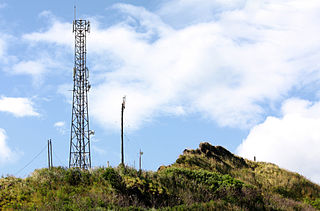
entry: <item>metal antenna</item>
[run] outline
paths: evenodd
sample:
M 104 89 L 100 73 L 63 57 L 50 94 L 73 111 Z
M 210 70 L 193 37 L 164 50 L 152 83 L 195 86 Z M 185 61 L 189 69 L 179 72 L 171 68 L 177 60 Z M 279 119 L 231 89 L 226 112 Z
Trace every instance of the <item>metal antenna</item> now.
M 123 118 L 125 106 L 126 100 L 126 96 L 124 96 L 123 99 L 121 113 L 121 164 L 124 165 L 124 149 L 123 138 L 124 140 L 123 133 Z
M 89 129 L 88 99 L 88 92 L 90 88 L 90 85 L 88 80 L 89 76 L 89 71 L 86 65 L 86 34 L 90 32 L 90 22 L 86 20 L 76 20 L 76 18 L 73 22 L 73 31 L 75 34 L 75 53 L 74 57 L 73 80 L 74 84 L 73 89 L 72 117 L 71 124 L 70 151 L 69 160 L 69 168 L 76 167 L 83 169 L 87 169 L 91 168 L 90 140 L 90 136 L 95 133 Z

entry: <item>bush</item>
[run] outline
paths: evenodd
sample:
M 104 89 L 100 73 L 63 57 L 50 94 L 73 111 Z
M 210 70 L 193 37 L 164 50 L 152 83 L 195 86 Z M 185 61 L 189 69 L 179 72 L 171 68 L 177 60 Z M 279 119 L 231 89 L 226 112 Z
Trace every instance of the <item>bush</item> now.
M 119 191 L 122 191 L 123 189 L 123 185 L 121 176 L 112 168 L 106 168 L 103 173 L 102 176 L 105 180 L 109 182 L 112 187 Z
M 81 170 L 78 168 L 72 168 L 67 170 L 65 176 L 65 180 L 68 184 L 73 186 L 78 185 L 79 185 L 82 179 L 82 177 Z

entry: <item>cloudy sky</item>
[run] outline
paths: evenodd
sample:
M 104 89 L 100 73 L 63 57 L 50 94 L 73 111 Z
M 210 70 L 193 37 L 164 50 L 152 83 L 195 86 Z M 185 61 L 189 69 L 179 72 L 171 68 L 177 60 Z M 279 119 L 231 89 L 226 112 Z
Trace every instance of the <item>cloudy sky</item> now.
M 196 148 L 200 142 L 207 141 L 215 145 L 222 145 L 234 153 L 252 159 L 255 155 L 258 161 L 272 162 L 282 167 L 302 174 L 320 184 L 320 170 L 317 162 L 320 158 L 320 82 L 320 1 L 316 0 L 156 0 L 87 1 L 81 0 L 66 1 L 32 0 L 28 1 L 10 0 L 0 0 L 0 174 L 24 177 L 37 168 L 47 167 L 46 142 L 52 138 L 55 165 L 67 166 L 70 140 L 71 99 L 74 37 L 72 33 L 73 7 L 77 3 L 77 18 L 91 20 L 91 32 L 88 36 L 88 65 L 92 87 L 89 94 L 90 126 L 96 133 L 92 140 L 92 166 L 104 166 L 108 161 L 115 167 L 120 161 L 120 117 L 122 96 L 127 95 L 127 104 L 125 112 L 125 160 L 128 165 L 137 167 L 139 148 L 143 151 L 143 168 L 154 171 L 161 165 L 171 164 L 185 148 Z

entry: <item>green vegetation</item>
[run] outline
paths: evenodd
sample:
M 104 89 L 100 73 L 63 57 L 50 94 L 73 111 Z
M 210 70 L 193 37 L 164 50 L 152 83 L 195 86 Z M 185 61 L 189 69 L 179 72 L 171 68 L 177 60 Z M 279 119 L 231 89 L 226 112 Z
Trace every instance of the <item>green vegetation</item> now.
M 132 168 L 120 166 L 116 168 L 98 168 L 87 171 L 76 169 L 67 169 L 60 167 L 49 169 L 40 169 L 35 171 L 28 177 L 24 179 L 8 176 L 0 179 L 0 209 L 45 210 L 147 210 L 151 209 L 166 210 L 313 210 L 320 209 L 320 187 L 297 174 L 281 169 L 273 164 L 251 161 L 238 157 L 221 147 L 214 147 L 207 143 L 201 143 L 199 149 L 193 150 L 185 150 L 173 165 L 159 168 L 158 172 L 138 171 Z

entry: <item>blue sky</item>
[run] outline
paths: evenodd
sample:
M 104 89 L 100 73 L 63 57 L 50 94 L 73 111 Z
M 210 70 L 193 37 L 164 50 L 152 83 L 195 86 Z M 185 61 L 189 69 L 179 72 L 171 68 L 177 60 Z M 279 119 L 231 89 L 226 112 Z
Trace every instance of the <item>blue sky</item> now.
M 92 1 L 32 1 L 2 0 L 0 6 L 0 174 L 24 177 L 35 169 L 47 166 L 46 140 L 52 138 L 54 155 L 53 159 L 54 165 L 67 166 L 68 161 L 71 111 L 71 98 L 74 37 L 72 33 L 73 5 L 77 4 L 77 17 L 91 20 L 91 32 L 88 36 L 88 65 L 92 87 L 89 94 L 90 126 L 96 132 L 91 141 L 93 166 L 105 166 L 108 160 L 113 167 L 120 163 L 120 113 L 122 97 L 127 95 L 127 104 L 125 112 L 125 160 L 128 165 L 137 167 L 139 148 L 143 151 L 143 169 L 156 170 L 159 166 L 172 164 L 185 148 L 196 148 L 200 142 L 207 141 L 215 145 L 222 145 L 234 153 L 252 159 L 255 155 L 259 161 L 273 162 L 284 168 L 301 173 L 316 182 L 320 182 L 320 172 L 317 162 L 320 158 L 320 112 L 319 92 L 320 28 L 318 24 L 320 19 L 320 3 L 315 0 L 306 1 L 296 0 L 231 0 L 223 0 Z M 41 153 L 31 164 L 24 168 L 38 153 Z

